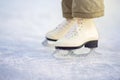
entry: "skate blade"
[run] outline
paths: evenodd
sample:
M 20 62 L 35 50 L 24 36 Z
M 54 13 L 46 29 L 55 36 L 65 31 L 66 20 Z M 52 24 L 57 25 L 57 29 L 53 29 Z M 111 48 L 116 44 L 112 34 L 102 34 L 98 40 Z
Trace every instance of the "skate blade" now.
M 42 42 L 42 44 L 44 47 L 55 48 L 55 42 L 57 41 L 53 41 L 45 40 Z
M 79 51 L 74 51 L 73 55 L 77 57 L 86 57 L 96 52 L 95 51 L 96 48 L 92 48 L 90 49 L 85 49 L 82 51 L 83 50 Z M 86 51 L 85 52 L 85 50 L 86 50 Z
M 82 47 L 79 49 L 73 50 L 74 54 L 77 55 L 84 54 L 88 54 L 89 53 L 91 49 L 90 48 Z
M 53 56 L 57 59 L 59 59 L 70 60 L 68 59 L 72 60 L 77 58 L 71 54 L 73 54 L 73 52 L 71 51 L 65 50 L 61 50 L 57 49 L 53 54 L 55 54 Z
M 79 59 L 83 57 L 86 57 L 94 53 L 95 53 L 95 48 L 93 48 L 89 49 L 89 50 L 85 52 L 83 51 L 88 49 L 85 49 L 82 51 L 68 50 L 61 50 L 57 49 L 54 53 L 54 57 L 58 59 L 73 59 L 71 60 Z M 75 54 L 75 52 L 76 52 L 76 53 Z M 77 52 L 78 52 L 78 53 L 77 54 Z

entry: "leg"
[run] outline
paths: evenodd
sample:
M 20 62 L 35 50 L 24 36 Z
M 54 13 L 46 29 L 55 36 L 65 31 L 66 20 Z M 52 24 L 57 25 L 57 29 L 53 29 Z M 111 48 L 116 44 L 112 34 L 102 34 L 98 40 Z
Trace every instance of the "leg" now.
M 63 17 L 66 18 L 72 18 L 72 1 L 74 0 L 62 0 L 62 7 Z
M 46 34 L 46 39 L 41 43 L 45 46 L 50 47 L 54 47 L 57 40 L 58 40 L 62 37 L 68 32 L 71 27 L 67 26 L 68 25 L 73 23 L 74 22 L 72 18 L 72 1 L 74 0 L 62 0 L 62 4 L 63 16 L 64 17 L 67 19 L 61 23 L 54 29 L 50 31 Z
M 100 17 L 104 15 L 104 0 L 73 0 L 72 7 L 72 15 L 73 17 L 82 18 L 95 18 Z
M 59 50 L 59 53 L 63 53 L 63 50 L 65 50 L 65 55 L 71 53 L 69 54 L 73 53 L 73 50 L 80 48 L 83 46 L 84 46 L 91 49 L 89 53 L 88 54 L 92 52 L 93 50 L 94 52 L 94 48 L 97 48 L 98 44 L 98 40 L 99 38 L 98 33 L 96 29 L 96 27 L 92 18 L 96 18 L 100 17 L 104 15 L 104 1 L 102 0 L 73 0 L 72 3 L 72 16 L 75 20 L 76 18 L 76 23 L 75 25 L 77 26 L 72 26 L 76 28 L 71 32 L 68 32 L 68 36 L 66 36 L 56 42 L 56 49 L 58 49 Z M 61 49 L 62 52 L 60 52 Z M 68 52 L 66 51 L 67 49 L 68 51 Z

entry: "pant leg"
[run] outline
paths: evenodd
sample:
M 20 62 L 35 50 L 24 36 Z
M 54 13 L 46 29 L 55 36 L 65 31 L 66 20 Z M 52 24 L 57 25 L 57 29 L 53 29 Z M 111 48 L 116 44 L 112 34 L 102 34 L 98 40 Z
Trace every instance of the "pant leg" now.
M 72 18 L 72 1 L 74 0 L 62 0 L 62 7 L 63 17 L 68 18 Z
M 73 17 L 86 18 L 95 18 L 100 17 L 104 15 L 104 0 L 73 0 L 72 7 L 72 15 Z

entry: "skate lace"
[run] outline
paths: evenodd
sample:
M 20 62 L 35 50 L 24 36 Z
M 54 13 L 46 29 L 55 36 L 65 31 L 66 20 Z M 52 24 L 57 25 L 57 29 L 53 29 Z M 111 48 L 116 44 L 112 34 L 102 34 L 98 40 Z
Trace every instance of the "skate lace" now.
M 83 20 L 77 21 L 77 24 L 74 25 L 76 26 L 72 27 L 72 29 L 70 31 L 66 36 L 69 40 L 70 39 L 77 36 L 79 32 L 80 32 L 82 28 L 84 23 Z M 79 25 L 78 26 L 78 24 L 79 24 Z
M 55 28 L 55 31 L 58 31 L 63 30 L 68 23 L 68 21 L 63 21 L 62 23 L 58 25 L 59 26 Z

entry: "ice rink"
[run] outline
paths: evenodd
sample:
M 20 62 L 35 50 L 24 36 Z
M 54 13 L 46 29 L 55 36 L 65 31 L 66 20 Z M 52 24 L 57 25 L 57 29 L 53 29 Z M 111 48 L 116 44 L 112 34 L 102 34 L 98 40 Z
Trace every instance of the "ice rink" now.
M 61 4 L 61 0 L 0 0 L 0 80 L 120 80 L 120 28 L 119 23 L 120 25 L 120 15 L 119 17 L 120 11 L 119 12 L 120 4 L 119 6 L 120 2 L 119 0 L 105 0 L 105 16 L 96 20 L 97 26 L 100 36 L 99 44 L 99 48 L 97 50 L 96 48 L 96 53 L 92 53 L 86 57 L 80 57 L 79 59 L 69 60 L 57 59 L 53 56 L 53 52 L 54 50 L 46 48 L 41 45 L 41 43 L 44 39 L 45 33 L 54 28 L 61 22 L 65 19 L 63 17 L 62 19 Z

